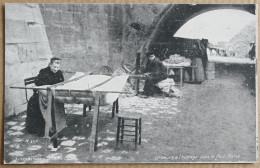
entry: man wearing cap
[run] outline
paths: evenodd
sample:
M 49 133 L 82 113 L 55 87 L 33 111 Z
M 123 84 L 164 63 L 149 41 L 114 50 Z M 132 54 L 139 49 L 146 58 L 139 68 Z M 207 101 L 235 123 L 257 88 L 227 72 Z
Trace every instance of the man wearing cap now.
M 144 95 L 148 96 L 152 96 L 157 93 L 161 93 L 161 92 L 160 88 L 156 86 L 156 84 L 163 80 L 167 78 L 167 72 L 166 68 L 161 61 L 157 58 L 153 52 L 148 52 L 147 54 L 148 60 L 145 68 L 143 72 L 144 72 L 144 74 L 147 78 L 143 89 L 144 91 Z

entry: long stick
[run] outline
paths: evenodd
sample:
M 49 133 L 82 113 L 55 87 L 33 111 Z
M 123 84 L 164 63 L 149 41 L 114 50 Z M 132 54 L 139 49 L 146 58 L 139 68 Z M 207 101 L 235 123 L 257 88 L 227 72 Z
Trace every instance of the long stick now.
M 69 90 L 63 89 L 55 89 L 55 91 L 71 91 L 86 92 L 93 92 L 93 90 L 81 90 L 73 89 Z M 18 89 L 30 89 L 43 90 L 47 90 L 47 88 L 41 88 L 27 87 L 11 87 L 9 88 Z M 119 91 L 101 91 L 103 90 L 97 92 L 108 93 L 120 93 L 131 94 L 131 92 Z
M 52 85 L 52 87 L 55 87 L 63 85 L 70 82 L 75 81 L 84 77 L 92 73 L 92 72 L 93 71 L 89 72 L 86 74 L 73 79 L 59 83 Z
M 117 76 L 112 76 L 112 77 L 98 84 L 93 86 L 90 88 L 88 89 L 90 90 L 102 85 L 109 81 L 115 77 Z
M 42 90 L 47 90 L 47 88 L 43 88 L 31 87 L 20 87 L 12 86 L 9 88 L 16 89 L 29 89 Z

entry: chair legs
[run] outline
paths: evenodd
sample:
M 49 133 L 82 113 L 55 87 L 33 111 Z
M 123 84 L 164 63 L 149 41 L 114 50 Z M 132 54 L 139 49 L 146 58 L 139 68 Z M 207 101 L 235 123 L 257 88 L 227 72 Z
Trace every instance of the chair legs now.
M 118 143 L 121 142 L 126 141 L 131 142 L 135 142 L 135 149 L 137 149 L 137 144 L 141 145 L 141 118 L 139 119 L 129 119 L 118 117 L 117 133 L 116 136 L 116 149 L 118 149 Z M 134 139 L 130 141 L 131 140 L 124 140 L 124 136 L 130 136 L 134 137 Z M 134 121 L 134 125 L 130 125 L 127 123 L 125 123 L 125 120 L 130 120 Z M 124 129 L 129 127 L 134 127 L 134 130 L 133 130 Z M 134 132 L 134 134 L 129 134 L 129 132 Z
M 141 117 L 139 120 L 139 145 L 141 145 Z
M 118 123 L 117 128 L 116 141 L 116 148 L 118 148 L 119 137 L 120 131 L 120 127 L 121 119 L 122 118 L 118 117 Z

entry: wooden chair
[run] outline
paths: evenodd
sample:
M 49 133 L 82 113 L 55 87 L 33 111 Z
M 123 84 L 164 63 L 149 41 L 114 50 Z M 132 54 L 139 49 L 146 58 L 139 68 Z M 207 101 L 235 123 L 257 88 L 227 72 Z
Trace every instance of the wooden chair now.
M 113 71 L 109 66 L 103 66 L 99 68 L 99 74 L 106 75 L 112 75 Z
M 36 77 L 32 77 L 24 79 L 24 85 L 26 86 L 30 84 L 34 84 L 35 82 Z M 28 101 L 28 96 L 27 89 L 25 89 L 26 99 L 28 104 L 29 99 Z
M 116 150 L 118 147 L 118 143 L 121 142 L 121 143 L 124 141 L 131 142 L 135 142 L 135 149 L 137 149 L 137 142 L 139 138 L 139 145 L 141 145 L 141 117 L 140 115 L 135 113 L 130 113 L 132 114 L 119 114 L 117 115 L 118 119 L 117 131 L 116 138 Z M 132 140 L 124 140 L 124 136 L 133 137 L 135 138 Z M 134 124 L 125 123 L 125 119 L 126 120 L 134 121 Z M 133 130 L 129 128 L 134 128 L 134 130 Z M 129 129 L 126 129 L 127 128 Z

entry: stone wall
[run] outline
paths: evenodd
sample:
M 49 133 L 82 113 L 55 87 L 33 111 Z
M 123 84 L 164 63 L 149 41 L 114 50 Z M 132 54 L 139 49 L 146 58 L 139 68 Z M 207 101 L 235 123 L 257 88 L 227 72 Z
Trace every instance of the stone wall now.
M 10 89 L 9 86 L 24 86 L 23 80 L 29 77 L 36 76 L 41 68 L 46 67 L 52 55 L 62 58 L 62 68 L 65 78 L 77 71 L 87 72 L 92 70 L 96 71 L 103 65 L 109 66 L 114 70 L 121 67 L 122 61 L 134 63 L 137 51 L 145 42 L 151 33 L 154 27 L 155 21 L 159 17 L 161 12 L 166 6 L 165 4 L 149 4 L 145 5 L 135 4 L 41 4 L 6 4 L 5 9 L 5 80 L 5 116 L 15 115 L 26 110 L 27 103 L 25 97 L 25 91 L 17 89 Z
M 97 70 L 104 65 L 109 66 L 114 70 L 121 67 L 122 61 L 127 62 L 134 62 L 137 51 L 144 43 L 150 34 L 155 19 L 165 7 L 167 5 L 161 4 L 144 5 L 136 4 L 57 4 L 40 4 L 40 7 L 45 25 L 48 38 L 54 55 L 63 59 L 62 68 L 65 73 L 72 73 L 78 71 L 87 72 L 93 70 Z
M 15 115 L 26 110 L 27 103 L 25 97 L 25 90 L 15 89 L 10 89 L 9 86 L 24 86 L 23 80 L 29 77 L 36 76 L 41 68 L 46 67 L 52 55 L 46 33 L 45 28 L 40 9 L 38 4 L 6 4 L 5 9 L 5 116 Z M 32 93 L 29 90 L 29 97 Z

